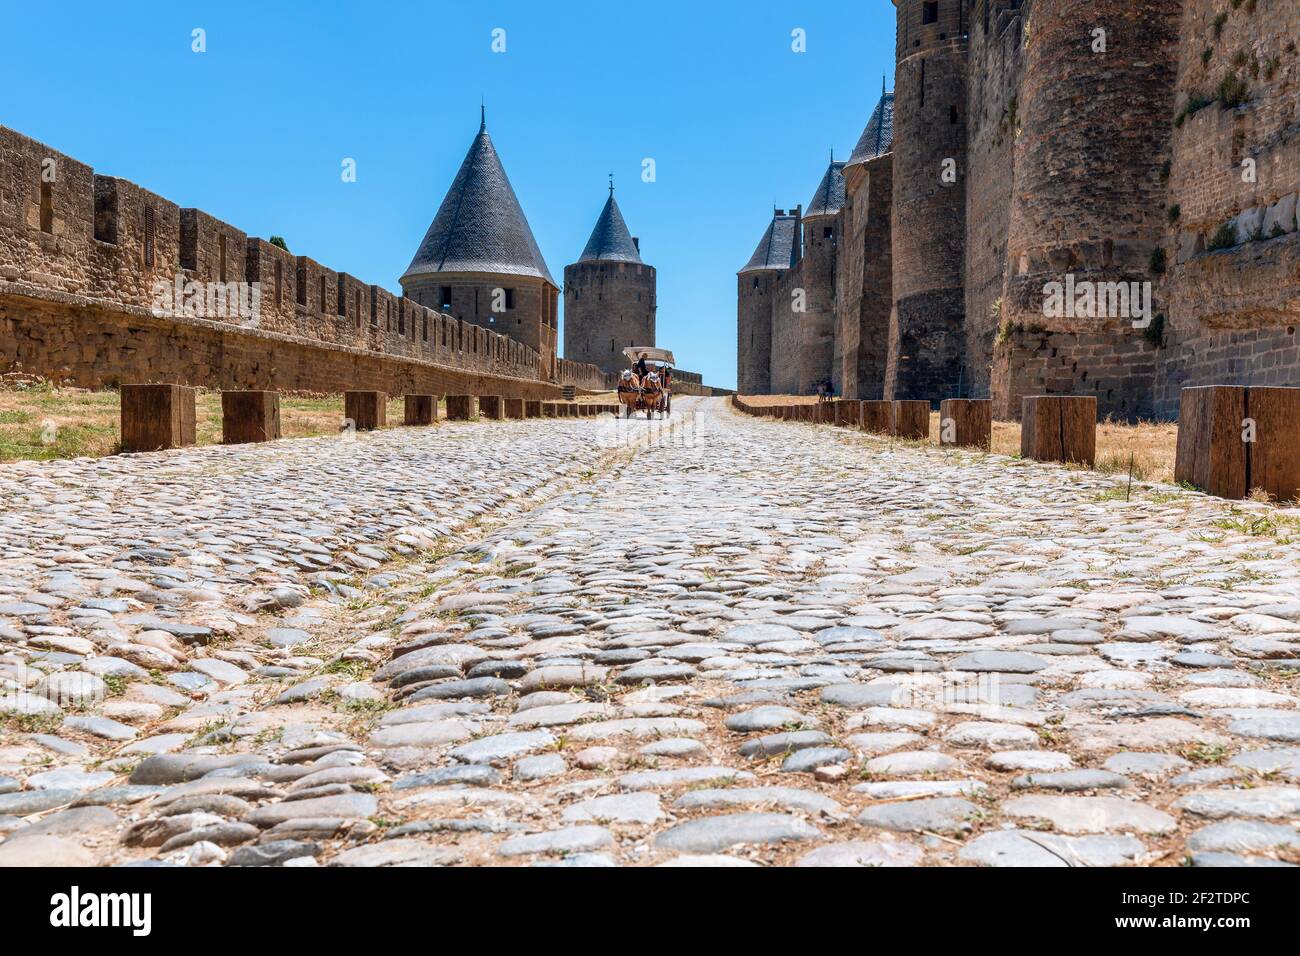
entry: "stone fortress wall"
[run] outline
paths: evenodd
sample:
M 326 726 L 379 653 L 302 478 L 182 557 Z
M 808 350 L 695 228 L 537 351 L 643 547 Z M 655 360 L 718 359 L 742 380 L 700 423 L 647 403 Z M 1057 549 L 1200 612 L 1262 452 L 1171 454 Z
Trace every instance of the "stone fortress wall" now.
M 1300 188 L 1300 4 L 1287 0 L 895 0 L 898 33 L 892 154 L 892 209 L 888 251 L 868 248 L 870 215 L 854 222 L 864 199 L 849 186 L 835 283 L 837 382 L 846 398 L 992 398 L 997 417 L 1018 418 L 1024 395 L 1071 394 L 1097 396 L 1100 415 L 1127 419 L 1176 417 L 1182 387 L 1207 384 L 1300 385 L 1300 235 L 1295 214 Z M 1080 283 L 1151 283 L 1151 323 L 1124 314 L 1062 319 L 1045 315 L 1043 286 L 1071 275 Z M 777 322 L 779 291 L 797 282 L 792 270 L 739 286 L 741 392 L 794 392 L 798 383 L 758 374 L 763 359 L 748 343 L 766 305 Z M 881 356 L 878 300 L 887 286 L 882 271 L 892 279 L 888 342 Z M 799 337 L 772 327 L 769 354 L 796 347 Z M 945 184 L 939 172 L 946 159 L 956 160 L 957 182 Z M 1096 49 L 1098 28 L 1105 30 L 1105 51 Z
M 554 381 L 541 374 L 538 352 L 509 337 L 457 319 L 246 234 L 200 210 L 181 207 L 126 180 L 97 174 L 91 167 L 8 128 L 0 127 L 0 366 L 92 389 L 125 381 L 169 381 L 216 388 L 269 388 L 328 393 L 351 388 L 379 388 L 393 393 L 465 391 L 548 398 L 566 384 L 593 391 L 610 387 L 610 377 L 592 365 L 560 360 Z M 154 314 L 156 280 L 174 284 L 180 275 L 182 283 L 259 283 L 261 307 L 256 321 Z

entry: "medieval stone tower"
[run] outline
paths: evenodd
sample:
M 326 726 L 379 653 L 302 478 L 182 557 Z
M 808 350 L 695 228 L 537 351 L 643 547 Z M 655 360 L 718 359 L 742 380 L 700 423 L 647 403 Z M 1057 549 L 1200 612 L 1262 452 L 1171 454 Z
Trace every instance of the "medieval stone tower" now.
M 412 261 L 400 280 L 405 295 L 418 303 L 510 337 L 536 350 L 541 357 L 540 377 L 553 380 L 556 373 L 558 310 L 558 289 L 546 265 L 519 202 L 486 129 L 485 119 Z
M 614 197 L 614 189 L 611 182 L 609 195 L 578 262 L 566 266 L 564 273 L 564 355 L 566 359 L 593 364 L 612 374 L 627 366 L 621 350 L 632 345 L 655 345 L 656 287 L 656 269 L 641 260 L 638 239 L 632 237 Z
M 737 323 L 738 345 L 738 389 L 741 394 L 767 394 L 793 390 L 793 381 L 779 380 L 782 375 L 791 380 L 798 368 L 797 351 L 790 351 L 790 342 L 781 346 L 775 341 L 774 315 L 778 309 L 789 310 L 789 301 L 777 300 L 781 278 L 798 264 L 800 256 L 800 225 L 803 209 L 799 207 L 787 214 L 784 210 L 775 210 L 772 219 L 748 262 L 738 273 L 738 308 Z M 772 368 L 774 349 L 780 349 L 783 357 L 777 369 Z
M 789 294 L 803 289 L 815 317 L 827 299 L 835 304 L 834 381 L 844 398 L 990 398 L 997 419 L 1019 419 L 1026 395 L 1095 396 L 1100 415 L 1128 419 L 1176 416 L 1183 387 L 1218 384 L 1300 386 L 1300 131 L 1296 91 L 1300 86 L 1300 4 L 1280 0 L 890 0 L 897 22 L 896 93 L 884 96 L 844 171 L 844 204 L 835 217 L 806 217 L 801 250 L 773 263 L 759 256 L 741 273 L 738 300 L 741 391 L 797 393 L 825 359 L 821 325 L 791 322 Z M 837 247 L 832 271 L 815 250 L 829 228 Z
M 791 313 L 798 326 L 799 346 L 799 374 L 797 390 L 799 394 L 812 394 L 821 382 L 833 381 L 836 392 L 840 392 L 840 369 L 834 367 L 836 318 L 835 299 L 839 217 L 845 201 L 844 162 L 835 162 L 833 155 L 803 218 L 803 260 L 800 265 L 799 281 L 803 295 L 803 313 Z
M 1011 200 L 1001 321 L 1005 330 L 994 354 L 991 388 L 995 415 L 1018 418 L 1021 395 L 1032 385 L 1016 383 L 1022 353 L 1042 352 L 1041 343 L 1053 336 L 1051 350 L 1068 358 L 1071 378 L 1096 392 L 1105 411 L 1129 419 L 1153 414 L 1155 350 L 1141 318 L 1051 317 L 1044 310 L 1044 286 L 1071 275 L 1079 283 L 1141 283 L 1152 279 L 1152 256 L 1161 245 L 1168 219 L 1162 174 L 1171 153 L 1182 0 L 1092 0 L 1085 9 L 1072 0 L 1035 0 L 1030 9 L 1031 21 L 1018 109 L 1021 130 L 1014 147 L 1014 190 Z M 1081 29 L 1080 23 L 1096 24 L 1101 33 Z
M 891 224 L 892 214 L 892 158 L 894 96 L 882 83 L 882 94 L 854 150 L 842 171 L 845 189 L 845 206 L 840 218 L 836 278 L 836 393 L 846 399 L 878 400 L 883 397 L 887 366 L 890 319 L 893 304 Z
M 892 222 L 893 252 L 892 273 L 894 305 L 890 333 L 890 378 L 885 389 L 887 399 L 924 399 L 957 394 L 964 374 L 964 254 L 965 250 L 967 62 L 965 0 L 894 0 L 897 10 Z

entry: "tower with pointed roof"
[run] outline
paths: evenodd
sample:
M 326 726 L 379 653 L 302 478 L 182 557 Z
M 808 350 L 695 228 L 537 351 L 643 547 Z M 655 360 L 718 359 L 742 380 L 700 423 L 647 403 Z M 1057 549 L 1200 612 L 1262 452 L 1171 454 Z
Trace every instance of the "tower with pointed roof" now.
M 845 199 L 844 162 L 835 160 L 832 150 L 830 161 L 803 216 L 803 259 L 800 265 L 800 287 L 803 291 L 803 313 L 796 314 L 799 367 L 797 390 L 799 394 L 813 394 L 821 382 L 831 381 L 837 394 L 841 392 L 835 342 L 836 320 L 835 316 L 837 251 L 840 239 L 840 221 Z
M 587 243 L 577 261 L 564 268 L 564 357 L 569 360 L 593 364 L 608 372 L 617 372 L 626 367 L 623 349 L 635 345 L 656 345 L 656 269 L 642 261 L 638 239 L 631 235 L 614 195 L 612 177 L 608 196 Z
M 893 94 L 882 79 L 882 93 L 853 152 L 842 170 L 846 192 L 837 253 L 836 352 L 839 392 L 847 400 L 881 400 L 884 396 L 892 302 L 892 184 Z
M 738 346 L 737 384 L 740 394 L 772 394 L 778 391 L 777 380 L 785 366 L 778 368 L 774 379 L 773 355 L 778 346 L 774 333 L 774 320 L 777 309 L 790 309 L 790 304 L 777 298 L 781 280 L 798 266 L 801 250 L 799 224 L 802 218 L 802 207 L 789 211 L 776 209 L 752 256 L 737 274 L 738 290 L 737 338 Z
M 541 357 L 540 377 L 551 380 L 556 374 L 558 291 L 488 132 L 484 113 L 478 133 L 400 283 L 406 296 L 423 305 L 510 337 L 537 351 Z

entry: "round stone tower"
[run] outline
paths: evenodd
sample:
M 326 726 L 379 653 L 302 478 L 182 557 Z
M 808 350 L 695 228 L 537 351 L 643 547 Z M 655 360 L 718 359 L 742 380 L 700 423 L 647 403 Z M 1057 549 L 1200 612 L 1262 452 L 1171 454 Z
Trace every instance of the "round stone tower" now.
M 894 306 L 890 324 L 890 352 L 886 384 L 886 398 L 937 400 L 964 392 L 964 296 L 967 78 L 967 43 L 966 0 L 893 0 L 897 9 L 896 74 L 894 108 L 892 214 Z
M 1097 395 L 1100 413 L 1133 418 L 1150 412 L 1153 343 L 1144 317 L 1108 313 L 1134 310 L 1067 307 L 1068 317 L 1058 314 L 1045 290 L 1053 284 L 1096 290 L 1096 284 L 1155 282 L 1151 264 L 1167 224 L 1166 189 L 1160 172 L 1171 151 L 1182 0 L 1035 0 L 1025 32 L 1026 59 L 1014 156 L 1015 187 L 1010 217 L 1000 342 L 995 351 L 993 386 L 995 413 L 1018 418 L 1023 394 L 1066 393 Z M 1049 366 L 1036 357 L 1049 354 L 1057 360 Z
M 569 360 L 594 364 L 606 372 L 618 372 L 628 364 L 621 351 L 630 346 L 655 345 L 656 287 L 656 269 L 641 260 L 638 240 L 631 235 L 614 197 L 614 188 L 611 182 L 608 198 L 580 258 L 564 269 L 564 357 Z
M 844 161 L 835 161 L 833 155 L 803 218 L 803 255 L 800 280 L 804 288 L 806 310 L 800 317 L 800 336 L 798 394 L 814 394 L 819 383 L 831 381 L 836 394 L 842 394 L 842 383 L 835 352 L 835 304 L 837 253 L 842 215 L 845 200 Z
M 737 335 L 738 357 L 737 384 L 739 395 L 770 395 L 782 375 L 788 375 L 792 389 L 797 374 L 799 342 L 787 329 L 798 328 L 785 318 L 790 306 L 782 291 L 782 282 L 799 263 L 800 247 L 799 231 L 802 208 L 788 212 L 779 209 L 775 211 L 751 258 L 737 274 Z M 775 351 L 780 366 L 775 377 L 772 364 Z

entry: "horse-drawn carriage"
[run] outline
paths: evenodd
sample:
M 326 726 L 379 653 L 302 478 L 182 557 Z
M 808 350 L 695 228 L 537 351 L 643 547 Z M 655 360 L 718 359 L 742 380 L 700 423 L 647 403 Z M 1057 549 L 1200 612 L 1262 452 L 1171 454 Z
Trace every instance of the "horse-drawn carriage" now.
M 672 351 L 651 347 L 629 347 L 622 351 L 631 366 L 620 374 L 617 389 L 619 401 L 625 410 L 625 417 L 631 418 L 635 412 L 644 411 L 647 419 L 653 418 L 656 412 L 662 418 L 671 413 L 672 367 L 675 361 Z

